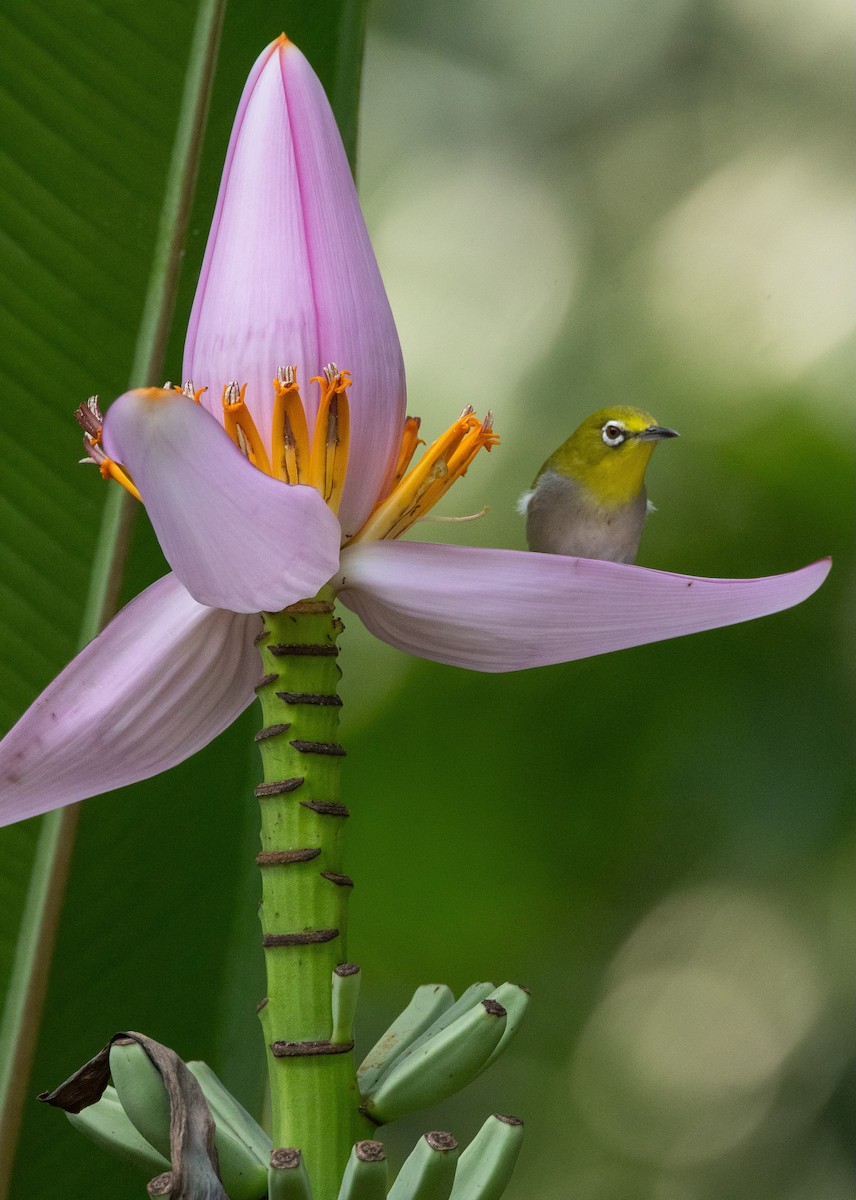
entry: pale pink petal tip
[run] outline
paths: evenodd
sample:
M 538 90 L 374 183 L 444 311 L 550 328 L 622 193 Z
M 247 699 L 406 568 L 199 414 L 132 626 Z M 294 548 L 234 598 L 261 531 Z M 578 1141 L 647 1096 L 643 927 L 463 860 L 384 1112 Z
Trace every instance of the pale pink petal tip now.
M 103 424 L 106 453 L 126 465 L 140 492 L 167 561 L 195 599 L 205 605 L 240 612 L 276 611 L 305 597 L 315 595 L 337 569 L 341 532 L 337 521 L 315 488 L 286 485 L 252 466 L 208 412 L 183 395 L 153 390 L 124 393 L 111 407 Z
M 606 562 L 515 551 L 397 542 L 357 544 L 343 552 L 341 572 L 336 581 L 342 601 L 358 614 L 372 634 L 408 653 L 443 663 L 494 673 L 563 662 L 737 623 L 786 609 L 808 598 L 821 584 L 831 568 L 827 558 L 793 573 L 758 579 L 734 580 L 696 578 Z
M 137 597 L 59 674 L 0 743 L 0 826 L 153 776 L 186 759 L 227 728 L 253 700 L 259 674 L 259 662 L 254 640 L 261 627 L 260 618 L 210 609 L 196 603 L 173 575 L 167 575 Z

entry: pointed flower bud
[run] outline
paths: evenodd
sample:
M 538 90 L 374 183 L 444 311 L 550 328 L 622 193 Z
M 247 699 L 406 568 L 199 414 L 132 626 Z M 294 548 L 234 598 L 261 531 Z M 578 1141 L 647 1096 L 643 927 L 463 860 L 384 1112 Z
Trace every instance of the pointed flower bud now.
M 226 381 L 237 378 L 246 383 L 246 405 L 263 438 L 269 438 L 276 399 L 272 383 L 282 363 L 294 363 L 304 384 L 334 362 L 350 373 L 350 464 L 339 511 L 346 536 L 363 524 L 395 468 L 405 417 L 405 380 L 399 341 L 335 119 L 319 81 L 301 52 L 283 34 L 262 53 L 250 73 L 236 116 L 186 341 L 183 377 L 208 388 L 201 402 L 220 420 L 220 391 Z M 319 401 L 314 389 L 303 388 L 309 429 L 313 429 Z

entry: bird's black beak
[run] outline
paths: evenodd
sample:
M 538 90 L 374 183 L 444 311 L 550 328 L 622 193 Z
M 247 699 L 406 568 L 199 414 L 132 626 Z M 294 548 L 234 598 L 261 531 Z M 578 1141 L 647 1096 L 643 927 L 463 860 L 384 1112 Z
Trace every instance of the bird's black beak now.
M 655 425 L 652 425 L 634 435 L 638 440 L 647 441 L 653 441 L 681 436 L 676 431 L 672 429 Z

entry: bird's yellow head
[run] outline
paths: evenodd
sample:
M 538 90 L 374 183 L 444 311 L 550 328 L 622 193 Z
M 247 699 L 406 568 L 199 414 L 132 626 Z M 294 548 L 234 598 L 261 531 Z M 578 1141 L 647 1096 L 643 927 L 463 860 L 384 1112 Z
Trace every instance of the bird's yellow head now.
M 615 406 L 599 410 L 588 417 L 543 465 L 535 482 L 548 469 L 584 485 L 598 502 L 605 507 L 619 507 L 633 500 L 642 490 L 645 472 L 656 441 L 677 436 L 676 431 L 657 425 L 650 414 L 631 406 Z

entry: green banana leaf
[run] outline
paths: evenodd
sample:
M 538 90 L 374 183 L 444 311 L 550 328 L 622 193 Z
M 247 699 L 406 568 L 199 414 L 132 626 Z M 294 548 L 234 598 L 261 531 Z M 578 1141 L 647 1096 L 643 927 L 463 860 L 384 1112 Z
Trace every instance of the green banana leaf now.
M 72 410 L 93 391 L 110 398 L 132 383 L 156 383 L 179 370 L 182 340 L 234 111 L 247 71 L 265 44 L 285 29 L 307 54 L 328 90 L 353 161 L 365 0 L 322 0 L 311 5 L 243 0 L 224 14 L 225 0 L 63 5 L 10 0 L 0 13 L 2 139 L 0 369 L 7 414 L 0 432 L 4 469 L 0 503 L 0 727 L 7 728 L 119 601 L 128 598 L 165 570 L 149 529 L 136 529 L 130 570 L 123 572 L 134 513 L 103 487 L 95 471 L 74 466 L 81 446 Z M 120 1026 L 150 1030 L 185 1056 L 216 1060 L 234 1088 L 259 1108 L 263 1059 L 252 1012 L 264 983 L 251 951 L 255 929 L 252 863 L 256 821 L 250 799 L 254 765 L 241 723 L 219 744 L 176 773 L 82 807 L 74 852 L 76 814 L 54 815 L 0 832 L 0 986 L 9 999 L 3 1024 L 0 1078 L 7 1085 L 0 1156 L 0 1195 L 137 1195 L 142 1181 L 81 1140 L 57 1115 L 32 1102 L 36 1093 L 64 1078 Z M 35 1038 L 33 1070 L 11 1053 Z M 185 220 L 181 207 L 191 200 L 198 166 L 197 198 Z M 67 893 L 62 881 L 71 854 Z

